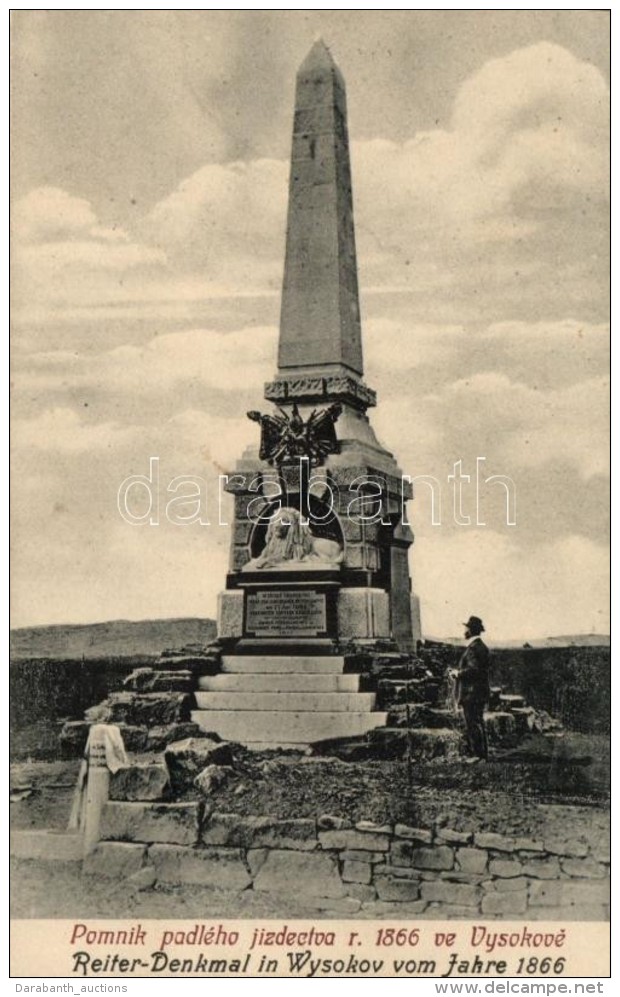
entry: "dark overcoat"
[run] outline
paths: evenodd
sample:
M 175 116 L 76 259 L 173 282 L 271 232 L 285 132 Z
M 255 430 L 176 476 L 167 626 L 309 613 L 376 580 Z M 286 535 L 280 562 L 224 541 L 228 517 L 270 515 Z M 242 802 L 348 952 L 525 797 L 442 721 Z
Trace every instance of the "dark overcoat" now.
M 459 705 L 476 702 L 482 705 L 488 703 L 490 694 L 489 675 L 489 650 L 480 637 L 476 637 L 466 648 L 459 662 L 458 669 L 456 693 L 456 700 Z

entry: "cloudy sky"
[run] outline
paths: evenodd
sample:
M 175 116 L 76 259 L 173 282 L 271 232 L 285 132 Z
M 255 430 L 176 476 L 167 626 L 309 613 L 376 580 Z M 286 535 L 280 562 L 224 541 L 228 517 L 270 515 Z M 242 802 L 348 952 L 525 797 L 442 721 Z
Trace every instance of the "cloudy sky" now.
M 433 526 L 429 487 L 419 484 L 411 516 L 417 539 L 410 561 L 426 634 L 453 635 L 471 611 L 483 617 L 495 639 L 608 630 L 608 17 L 605 11 L 235 12 L 16 11 L 13 15 L 13 590 L 14 625 L 213 614 L 227 566 L 229 529 L 218 525 L 217 475 L 228 469 L 257 431 L 244 412 L 262 406 L 262 383 L 274 375 L 295 72 L 318 31 L 324 36 L 347 81 L 366 379 L 380 394 L 372 425 L 409 475 L 432 475 L 441 486 L 441 523 Z M 203 476 L 210 525 L 129 526 L 118 513 L 117 490 L 127 475 L 147 473 L 151 456 L 159 457 L 161 508 L 175 475 Z M 485 475 L 509 475 L 517 492 L 517 526 L 507 526 L 503 487 L 483 485 L 477 526 L 474 483 L 477 457 L 484 457 Z M 462 504 L 470 525 L 456 525 L 449 474 L 458 460 L 467 475 Z

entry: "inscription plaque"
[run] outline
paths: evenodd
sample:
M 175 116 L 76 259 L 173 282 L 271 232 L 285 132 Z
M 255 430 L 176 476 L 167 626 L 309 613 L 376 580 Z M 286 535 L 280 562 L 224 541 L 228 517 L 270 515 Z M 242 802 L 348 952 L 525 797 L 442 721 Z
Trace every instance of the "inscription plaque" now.
M 326 632 L 326 594 L 303 590 L 275 590 L 249 593 L 247 597 L 246 622 L 246 631 L 256 636 L 316 636 Z

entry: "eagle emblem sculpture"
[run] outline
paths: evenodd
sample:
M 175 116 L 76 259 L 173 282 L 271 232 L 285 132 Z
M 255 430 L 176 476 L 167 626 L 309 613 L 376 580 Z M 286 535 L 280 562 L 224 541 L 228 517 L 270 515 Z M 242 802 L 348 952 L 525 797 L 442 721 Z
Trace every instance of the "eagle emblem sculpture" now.
M 279 465 L 297 463 L 300 458 L 308 458 L 311 467 L 320 466 L 328 455 L 339 451 L 339 444 L 336 435 L 335 424 L 342 411 L 342 405 L 333 404 L 322 410 L 313 410 L 305 422 L 299 412 L 298 406 L 294 403 L 290 416 L 278 407 L 276 415 L 264 414 L 254 410 L 247 413 L 247 417 L 261 425 L 261 437 L 259 457 L 272 465 Z

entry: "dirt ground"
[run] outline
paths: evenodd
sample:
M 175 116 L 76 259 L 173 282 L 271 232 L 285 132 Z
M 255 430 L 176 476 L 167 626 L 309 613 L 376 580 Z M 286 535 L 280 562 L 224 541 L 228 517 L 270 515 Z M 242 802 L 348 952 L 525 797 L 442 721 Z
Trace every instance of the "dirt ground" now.
M 331 757 L 308 757 L 298 753 L 253 753 L 239 747 L 235 752 L 234 767 L 225 784 L 210 797 L 211 806 L 221 812 L 280 817 L 318 817 L 325 813 L 354 821 L 371 820 L 381 823 L 403 823 L 423 827 L 446 825 L 461 831 L 489 831 L 526 836 L 549 833 L 549 821 L 566 821 L 568 805 L 572 829 L 587 828 L 605 819 L 607 805 L 604 795 L 561 791 L 562 769 L 549 779 L 550 763 L 509 763 L 498 755 L 489 763 L 468 764 L 466 760 L 414 764 L 410 771 L 404 761 L 345 762 Z M 11 765 L 11 826 L 17 828 L 65 828 L 80 764 L 76 761 L 27 762 Z M 179 798 L 200 799 L 196 791 L 191 789 Z M 550 793 L 549 784 L 558 788 Z

